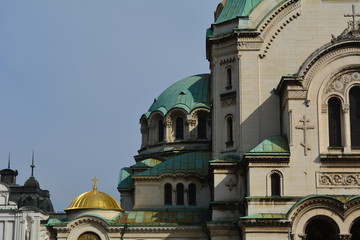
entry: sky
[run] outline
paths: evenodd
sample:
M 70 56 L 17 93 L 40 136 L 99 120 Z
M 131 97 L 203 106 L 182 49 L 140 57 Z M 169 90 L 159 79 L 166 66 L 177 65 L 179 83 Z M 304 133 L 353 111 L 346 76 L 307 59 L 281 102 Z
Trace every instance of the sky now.
M 205 42 L 206 29 L 212 25 L 214 9 L 221 0 L 0 0 L 0 169 L 7 168 L 9 152 L 11 156 L 11 168 L 18 170 L 17 183 L 21 185 L 31 176 L 31 157 L 33 149 L 35 154 L 35 163 L 34 176 L 39 182 L 41 188 L 49 190 L 55 211 L 64 211 L 75 197 L 93 189 L 91 180 L 95 175 L 98 179 L 98 190 L 109 194 L 119 201 L 120 196 L 117 190 L 119 169 L 135 164 L 133 156 L 137 154 L 141 141 L 139 120 L 142 114 L 146 112 L 155 98 L 164 90 L 173 83 L 191 75 L 209 72 L 209 64 L 206 59 Z

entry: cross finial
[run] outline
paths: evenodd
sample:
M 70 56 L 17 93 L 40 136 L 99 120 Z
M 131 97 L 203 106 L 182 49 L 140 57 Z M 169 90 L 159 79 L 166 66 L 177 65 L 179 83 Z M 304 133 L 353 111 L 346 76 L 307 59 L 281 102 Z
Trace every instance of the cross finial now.
M 93 190 L 96 191 L 97 191 L 97 186 L 99 186 L 95 183 L 100 180 L 96 178 L 96 175 L 91 181 L 95 182 L 94 183 L 93 186 Z
M 31 177 L 33 177 L 34 173 L 33 175 L 35 166 L 34 163 L 34 151 L 33 149 L 32 156 L 32 163 L 30 167 L 32 168 L 31 173 Z
M 355 28 L 356 22 L 356 17 L 359 17 L 360 15 L 358 14 L 356 14 L 355 5 L 352 5 L 352 14 L 345 14 L 344 17 L 351 17 L 352 19 L 351 23 L 352 25 L 352 29 L 354 32 Z

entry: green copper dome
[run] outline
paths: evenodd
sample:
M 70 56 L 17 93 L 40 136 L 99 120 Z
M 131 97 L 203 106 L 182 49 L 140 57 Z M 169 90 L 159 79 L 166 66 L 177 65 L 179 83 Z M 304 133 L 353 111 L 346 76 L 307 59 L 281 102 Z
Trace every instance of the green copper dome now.
M 257 5 L 263 1 L 264 0 L 226 0 L 221 3 L 223 6 L 221 11 L 216 19 L 215 24 L 227 21 L 233 19 L 237 17 L 245 16 L 249 16 L 250 14 Z
M 188 113 L 197 108 L 202 107 L 206 108 L 210 108 L 209 94 L 210 78 L 211 74 L 203 74 L 199 75 L 195 75 L 181 80 L 175 83 L 168 88 L 156 98 L 154 102 L 149 109 L 145 116 L 148 117 L 151 113 L 155 111 L 159 111 L 166 115 L 168 111 L 174 108 L 180 108 L 184 110 Z

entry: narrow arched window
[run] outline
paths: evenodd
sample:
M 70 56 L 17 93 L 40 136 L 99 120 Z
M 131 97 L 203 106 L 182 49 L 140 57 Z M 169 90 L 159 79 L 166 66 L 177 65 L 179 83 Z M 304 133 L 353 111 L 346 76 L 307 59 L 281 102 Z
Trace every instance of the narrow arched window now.
M 271 196 L 280 196 L 281 194 L 281 179 L 279 174 L 277 173 L 272 173 L 271 176 Z
M 178 185 L 177 183 L 176 190 L 176 205 L 184 205 L 184 185 L 180 183 Z
M 232 72 L 231 68 L 228 68 L 226 72 L 227 83 L 226 88 L 228 88 L 228 89 L 232 87 Z
M 349 94 L 350 110 L 350 117 L 351 137 L 351 146 L 354 147 L 360 147 L 360 88 L 358 87 L 354 87 L 350 90 Z
M 184 139 L 184 121 L 182 117 L 177 117 L 175 121 L 175 139 L 179 140 L 180 139 Z
M 164 141 L 164 124 L 163 120 L 159 120 L 158 125 L 158 142 L 160 142 Z
M 201 139 L 206 139 L 207 137 L 206 130 L 207 132 L 206 122 L 206 118 L 204 116 L 200 116 L 199 118 L 198 116 L 198 126 L 197 130 L 198 138 Z
M 172 205 L 172 185 L 170 183 L 166 183 L 168 184 L 165 184 L 164 191 L 165 192 L 164 197 L 164 205 Z
M 227 126 L 227 141 L 226 143 L 227 147 L 232 147 L 233 145 L 233 119 L 230 115 L 226 120 Z
M 341 139 L 341 103 L 339 99 L 334 97 L 328 101 L 328 112 L 329 142 L 329 146 L 332 147 L 340 147 L 342 146 Z
M 188 192 L 188 196 L 189 200 L 188 204 L 191 205 L 196 205 L 196 185 L 192 183 L 190 185 L 189 183 Z

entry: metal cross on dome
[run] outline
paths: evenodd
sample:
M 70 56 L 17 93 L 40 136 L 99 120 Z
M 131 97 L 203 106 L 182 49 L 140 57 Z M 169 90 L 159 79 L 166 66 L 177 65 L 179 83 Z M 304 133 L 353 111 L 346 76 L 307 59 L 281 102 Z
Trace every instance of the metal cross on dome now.
M 356 17 L 360 17 L 360 15 L 358 14 L 356 14 L 355 5 L 352 5 L 352 14 L 345 14 L 344 17 L 351 17 L 352 19 L 352 27 L 354 31 L 355 29 L 356 21 Z
M 100 180 L 96 178 L 96 175 L 91 181 L 92 181 L 94 182 L 93 186 L 93 190 L 96 191 L 97 190 L 97 186 L 99 186 L 95 183 Z

